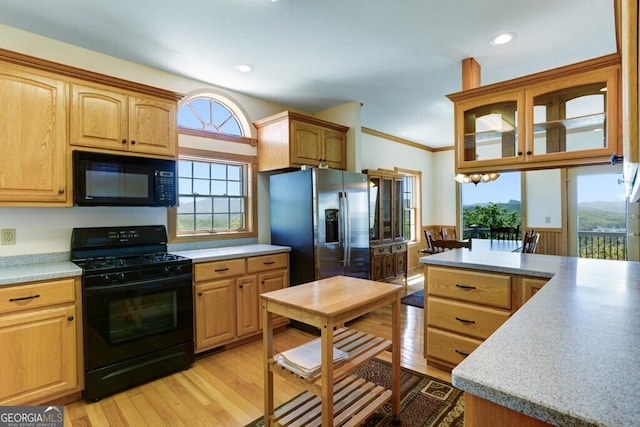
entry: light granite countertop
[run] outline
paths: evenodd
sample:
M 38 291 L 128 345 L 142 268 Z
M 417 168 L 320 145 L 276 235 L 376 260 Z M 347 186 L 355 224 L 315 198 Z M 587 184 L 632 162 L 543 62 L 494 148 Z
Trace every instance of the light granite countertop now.
M 70 261 L 60 261 L 56 262 L 38 263 L 18 265 L 3 266 L 0 270 L 0 286 L 27 282 L 70 277 L 78 276 L 82 276 L 82 269 Z
M 173 251 L 172 253 L 184 256 L 192 259 L 193 263 L 198 263 L 203 262 L 255 256 L 273 254 L 286 252 L 290 252 L 292 248 L 283 246 L 264 244 L 253 244 L 246 245 L 223 247 L 204 249 L 189 250 L 183 251 Z
M 452 371 L 452 382 L 458 388 L 522 413 L 558 426 L 640 426 L 640 262 L 594 260 L 543 255 L 482 251 L 462 249 L 420 258 L 422 264 L 449 266 L 551 278 L 549 282 L 479 347 Z
M 47 254 L 31 255 L 20 257 L 0 258 L 0 286 L 36 281 L 69 277 L 82 276 L 82 269 L 72 262 L 67 260 L 61 260 L 63 253 L 58 254 Z M 291 248 L 282 246 L 263 244 L 244 245 L 170 252 L 193 259 L 194 263 L 271 254 L 289 252 Z

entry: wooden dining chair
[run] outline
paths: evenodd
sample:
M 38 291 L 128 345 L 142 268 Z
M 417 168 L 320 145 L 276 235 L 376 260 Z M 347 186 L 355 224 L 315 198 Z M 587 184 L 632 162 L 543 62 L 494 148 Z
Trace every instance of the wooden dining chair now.
M 423 253 L 430 254 L 434 254 L 433 241 L 433 237 L 432 232 L 425 230 L 423 230 L 423 231 L 427 245 L 428 246 L 420 251 Z
M 532 254 L 536 252 L 536 249 L 539 241 L 540 234 L 535 232 L 534 233 L 532 229 L 531 232 L 527 232 L 523 240 L 523 244 L 522 253 L 528 253 Z
M 440 233 L 442 240 L 455 240 L 457 239 L 456 228 L 454 225 L 452 228 L 451 226 L 451 232 L 449 232 L 448 228 L 442 227 L 440 229 Z
M 472 239 L 470 238 L 464 241 L 456 240 L 436 240 L 432 241 L 434 253 L 443 252 L 447 250 L 451 250 L 461 248 L 465 248 L 472 249 Z
M 490 238 L 500 240 L 518 240 L 520 233 L 520 226 L 514 227 L 506 227 L 500 226 L 502 227 L 490 227 Z

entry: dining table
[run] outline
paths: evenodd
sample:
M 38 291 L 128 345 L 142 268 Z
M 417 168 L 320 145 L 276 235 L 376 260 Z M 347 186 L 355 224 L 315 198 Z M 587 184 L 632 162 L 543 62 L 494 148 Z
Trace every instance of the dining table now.
M 472 238 L 472 251 L 482 250 L 484 251 L 489 250 L 493 251 L 514 252 L 521 252 L 522 248 L 522 240 L 510 240 L 488 239 Z

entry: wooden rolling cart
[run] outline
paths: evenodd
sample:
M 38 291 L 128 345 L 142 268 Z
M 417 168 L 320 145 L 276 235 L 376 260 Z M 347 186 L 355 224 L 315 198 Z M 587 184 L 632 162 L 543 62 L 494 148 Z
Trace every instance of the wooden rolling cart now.
M 267 293 L 261 294 L 263 323 L 265 374 L 265 426 L 319 425 L 323 427 L 358 425 L 385 403 L 391 399 L 393 415 L 398 418 L 400 407 L 400 291 L 403 286 L 350 277 L 338 276 Z M 304 378 L 279 365 L 274 359 L 272 320 L 273 315 L 280 315 L 320 328 L 322 356 L 321 370 L 318 375 Z M 388 340 L 343 327 L 344 323 L 386 305 L 392 305 L 392 338 Z M 362 365 L 375 356 L 390 348 L 392 352 L 392 388 L 389 390 L 349 374 L 352 370 Z M 302 383 L 307 391 L 274 412 L 273 385 L 273 373 L 278 374 Z M 345 361 L 333 364 L 333 347 L 349 353 Z

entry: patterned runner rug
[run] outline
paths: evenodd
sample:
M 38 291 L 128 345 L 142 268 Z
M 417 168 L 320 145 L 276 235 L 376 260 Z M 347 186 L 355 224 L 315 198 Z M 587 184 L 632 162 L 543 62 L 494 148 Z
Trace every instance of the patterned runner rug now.
M 448 383 L 408 369 L 401 368 L 401 403 L 400 418 L 402 427 L 463 427 L 463 413 L 464 409 L 463 392 L 457 389 Z M 360 368 L 352 372 L 358 376 L 387 388 L 391 388 L 391 368 L 389 363 L 373 358 Z M 387 403 L 375 413 L 368 418 L 364 424 L 365 427 L 380 427 L 392 425 L 391 403 Z M 264 423 L 262 417 L 245 426 L 248 427 L 262 427 Z
M 416 292 L 402 297 L 401 299 L 401 303 L 404 304 L 421 308 L 424 308 L 424 292 L 425 291 L 421 290 Z

